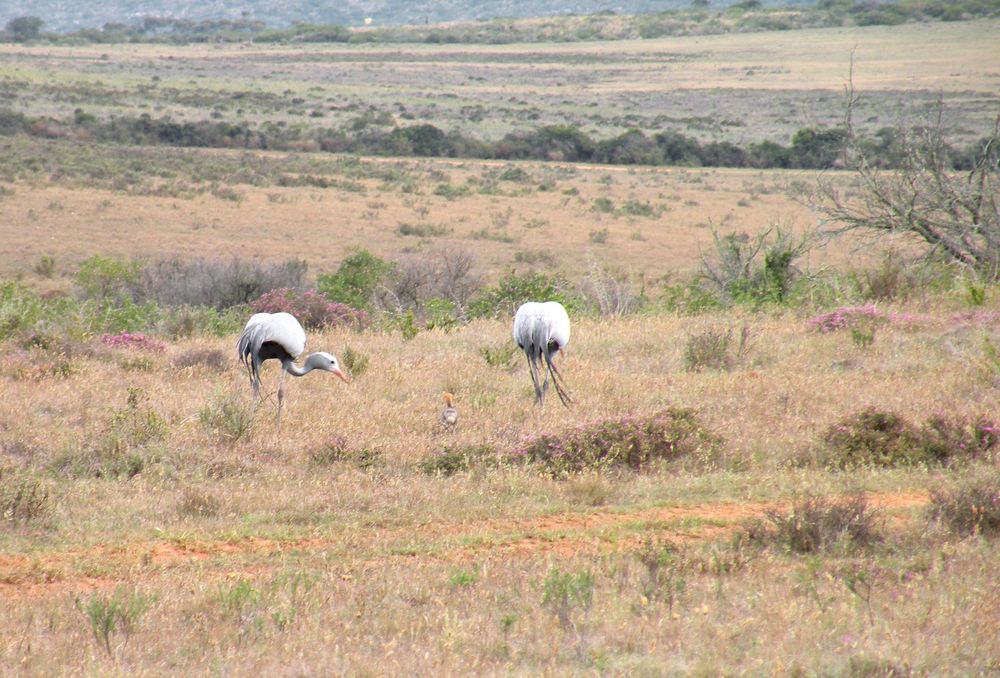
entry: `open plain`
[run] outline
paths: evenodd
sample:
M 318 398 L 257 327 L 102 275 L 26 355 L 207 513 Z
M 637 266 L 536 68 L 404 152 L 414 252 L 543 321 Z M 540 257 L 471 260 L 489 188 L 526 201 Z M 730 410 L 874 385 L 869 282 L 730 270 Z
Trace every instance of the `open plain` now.
M 961 499 L 973 484 L 996 477 L 1000 384 L 1000 287 L 950 266 L 909 262 L 920 242 L 850 237 L 815 239 L 797 265 L 805 284 L 793 303 L 695 308 L 666 299 L 715 255 L 713 232 L 757 234 L 776 224 L 799 236 L 814 234 L 813 190 L 822 179 L 853 188 L 849 173 L 340 156 L 329 153 L 129 146 L 19 135 L 0 141 L 0 377 L 0 673 L 15 675 L 774 675 L 980 675 L 1000 670 L 1000 548 L 984 517 L 967 531 L 948 523 L 948 510 L 997 515 Z M 999 23 L 987 21 L 554 46 L 200 46 L 0 47 L 0 81 L 17 111 L 35 116 L 169 114 L 183 120 L 237 115 L 257 123 L 348 125 L 369 111 L 497 136 L 526 124 L 575 124 L 606 135 L 678 124 L 707 140 L 785 141 L 797 129 L 840 119 L 851 49 L 869 130 L 914 118 L 940 98 L 959 141 L 984 133 L 1000 104 L 994 41 Z M 125 348 L 81 320 L 61 334 L 42 324 L 18 332 L 22 298 L 78 300 L 81 266 L 87 259 L 305 261 L 311 277 L 332 272 L 359 247 L 400 263 L 469 251 L 486 287 L 510 273 L 560 273 L 568 286 L 591 290 L 614 278 L 647 302 L 640 313 L 611 314 L 581 304 L 561 367 L 576 403 L 535 405 L 524 357 L 511 351 L 509 316 L 414 328 L 396 320 L 309 330 L 309 348 L 349 356 L 350 385 L 320 373 L 289 381 L 281 432 L 274 427 L 276 367 L 264 369 L 264 402 L 252 413 L 250 386 L 234 355 L 235 332 L 156 330 Z M 581 471 L 527 458 L 536 440 L 584 441 L 603 452 L 644 439 L 612 440 L 588 427 L 652 420 L 663 413 L 702 436 L 690 451 L 641 465 L 593 462 Z M 876 445 L 894 431 L 941 460 L 841 462 L 836 432 L 854 425 Z M 443 392 L 453 393 L 460 416 L 454 431 L 436 428 Z M 857 290 L 894 275 L 891 294 L 872 303 Z M 829 328 L 817 319 L 839 308 L 855 321 Z M 695 351 L 705 337 L 720 339 L 711 363 Z

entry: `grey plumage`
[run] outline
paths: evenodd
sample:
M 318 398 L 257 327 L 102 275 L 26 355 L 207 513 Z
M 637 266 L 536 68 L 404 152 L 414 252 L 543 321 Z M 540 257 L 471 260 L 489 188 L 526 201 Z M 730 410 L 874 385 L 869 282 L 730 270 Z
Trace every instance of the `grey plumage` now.
M 252 315 L 237 341 L 237 355 L 248 372 L 254 392 L 255 404 L 259 398 L 260 382 L 260 369 L 263 362 L 270 359 L 277 359 L 283 367 L 279 378 L 277 419 L 279 430 L 282 405 L 284 395 L 283 384 L 285 373 L 295 376 L 302 376 L 315 369 L 331 372 L 347 383 L 347 378 L 341 370 L 335 356 L 325 352 L 311 353 L 300 368 L 293 362 L 305 349 L 306 339 L 304 331 L 298 321 L 289 313 L 259 313 Z

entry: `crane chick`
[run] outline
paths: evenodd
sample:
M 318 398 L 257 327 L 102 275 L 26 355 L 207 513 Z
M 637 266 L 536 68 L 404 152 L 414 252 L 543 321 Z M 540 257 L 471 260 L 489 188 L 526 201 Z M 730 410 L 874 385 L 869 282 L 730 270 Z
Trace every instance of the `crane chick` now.
M 458 411 L 454 404 L 454 397 L 452 393 L 446 392 L 443 395 L 445 406 L 440 415 L 436 430 L 439 432 L 454 430 L 458 420 Z

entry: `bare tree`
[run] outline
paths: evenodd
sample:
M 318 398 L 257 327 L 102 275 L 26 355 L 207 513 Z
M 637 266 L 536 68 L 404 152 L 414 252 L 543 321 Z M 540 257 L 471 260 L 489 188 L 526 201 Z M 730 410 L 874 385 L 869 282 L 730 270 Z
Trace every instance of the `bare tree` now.
M 446 248 L 435 253 L 405 256 L 397 262 L 395 275 L 385 291 L 400 312 L 406 309 L 420 310 L 428 299 L 443 299 L 453 303 L 458 315 L 463 315 L 470 299 L 482 286 L 482 278 L 473 271 L 477 263 L 474 252 L 460 248 Z
M 845 165 L 855 173 L 858 184 L 847 193 L 828 177 L 820 181 L 815 208 L 828 219 L 828 232 L 865 231 L 872 233 L 912 233 L 930 245 L 929 253 L 940 253 L 992 280 L 1000 276 L 1000 143 L 1000 115 L 994 120 L 992 129 L 976 150 L 969 171 L 955 171 L 953 151 L 946 141 L 943 120 L 943 105 L 939 104 L 935 118 L 930 125 L 903 130 L 900 139 L 902 152 L 898 167 L 886 170 L 854 133 L 852 115 L 857 99 L 851 82 L 847 92 Z

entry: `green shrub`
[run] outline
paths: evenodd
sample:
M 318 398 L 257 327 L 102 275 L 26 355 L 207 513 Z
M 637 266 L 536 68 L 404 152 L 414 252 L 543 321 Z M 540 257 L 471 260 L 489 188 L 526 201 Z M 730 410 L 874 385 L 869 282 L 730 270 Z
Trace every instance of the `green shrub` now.
M 954 480 L 945 487 L 932 489 L 928 513 L 929 518 L 944 525 L 953 532 L 960 535 L 980 534 L 994 536 L 1000 533 L 1000 476 L 991 468 L 970 476 Z
M 41 277 L 46 278 L 51 278 L 55 271 L 55 261 L 53 257 L 48 255 L 42 255 L 38 260 L 34 266 L 35 273 Z
M 135 630 L 141 618 L 151 606 L 155 599 L 134 589 L 128 590 L 120 585 L 111 596 L 100 593 L 93 593 L 85 603 L 77 597 L 76 606 L 86 617 L 96 641 L 111 657 L 114 653 L 111 644 L 112 637 L 120 631 L 127 640 Z
M 82 262 L 75 278 L 76 283 L 86 297 L 100 301 L 131 299 L 139 283 L 141 272 L 141 264 L 137 261 L 126 261 L 118 258 L 95 255 Z
M 567 291 L 570 285 L 560 276 L 549 276 L 542 273 L 532 273 L 521 275 L 512 272 L 500 279 L 495 287 L 485 289 L 469 306 L 468 311 L 469 318 L 475 318 L 513 316 L 519 306 L 528 301 L 557 301 L 563 304 L 570 313 L 577 309 L 577 297 Z
M 79 448 L 73 448 L 55 459 L 50 466 L 53 471 L 76 477 L 89 477 L 113 479 L 130 479 L 142 472 L 159 456 L 155 445 L 164 439 L 167 433 L 167 423 L 147 402 L 147 397 L 141 389 L 129 388 L 126 406 L 112 411 L 101 431 L 92 439 Z
M 365 354 L 355 349 L 350 346 L 346 346 L 340 355 L 340 359 L 347 374 L 355 378 L 365 373 L 369 364 L 369 357 Z
M 311 464 L 319 466 L 328 466 L 336 463 L 347 462 L 360 469 L 365 470 L 380 466 L 384 464 L 383 452 L 377 448 L 361 447 L 352 447 L 345 436 L 334 435 L 329 437 L 321 445 L 311 448 L 308 452 L 308 458 Z
M 506 341 L 493 346 L 484 346 L 480 347 L 480 353 L 483 357 L 488 366 L 505 369 L 512 368 L 517 349 L 516 345 L 510 341 Z
M 34 328 L 43 318 L 46 310 L 45 305 L 39 297 L 19 283 L 13 281 L 0 284 L 0 340 L 4 340 L 21 332 Z
M 725 305 L 718 295 L 700 285 L 690 282 L 688 283 L 667 284 L 663 286 L 660 302 L 665 311 L 687 315 L 697 315 L 724 308 Z
M 357 309 L 371 310 L 376 306 L 379 292 L 395 276 L 395 265 L 363 249 L 343 259 L 336 273 L 320 275 L 317 281 L 317 288 L 325 296 L 332 301 L 341 303 Z
M 513 452 L 513 459 L 538 464 L 554 476 L 564 476 L 568 474 L 619 466 L 637 470 L 649 468 L 658 462 L 670 462 L 686 457 L 695 457 L 700 461 L 710 458 L 721 446 L 722 440 L 703 426 L 692 409 L 670 408 L 655 414 L 646 416 L 629 415 L 575 428 L 556 434 L 544 434 L 527 440 Z
M 713 230 L 714 256 L 702 256 L 701 281 L 722 298 L 737 303 L 759 304 L 764 303 L 782 303 L 786 301 L 794 281 L 798 274 L 795 261 L 808 252 L 809 246 L 808 240 L 804 238 L 796 242 L 790 233 L 779 226 L 772 226 L 752 239 L 745 234 L 732 233 L 722 236 Z M 763 263 L 759 258 L 763 251 Z
M 663 600 L 668 604 L 668 609 L 672 609 L 677 599 L 686 589 L 686 582 L 681 573 L 682 565 L 673 548 L 669 543 L 661 543 L 653 539 L 649 538 L 644 541 L 642 548 L 636 552 L 635 557 L 645 569 L 645 576 L 642 585 L 642 595 L 648 601 Z
M 573 624 L 571 616 L 573 610 L 576 606 L 588 611 L 593 602 L 594 584 L 593 574 L 585 570 L 574 573 L 570 572 L 562 572 L 558 569 L 552 569 L 543 582 L 543 604 L 556 614 L 561 626 L 565 629 L 571 628 Z

